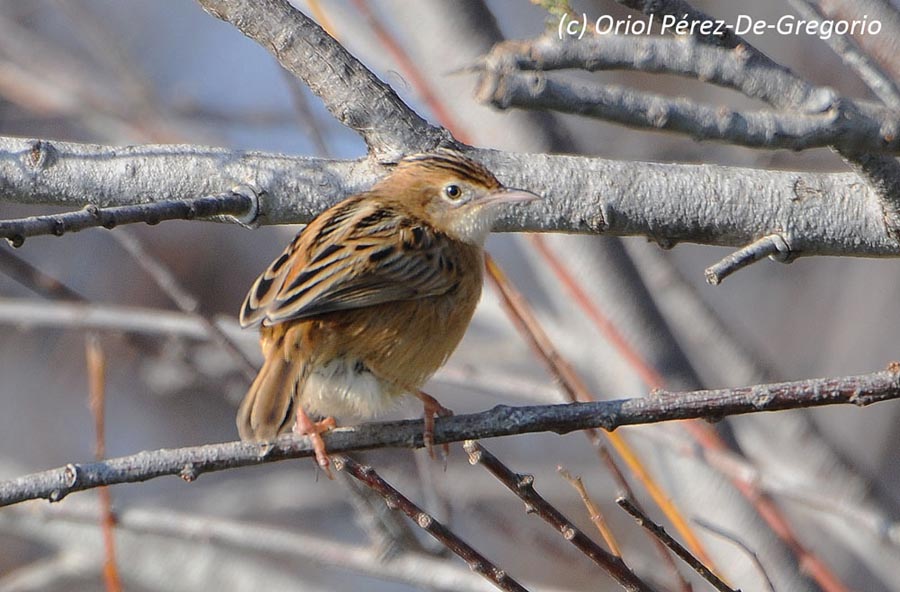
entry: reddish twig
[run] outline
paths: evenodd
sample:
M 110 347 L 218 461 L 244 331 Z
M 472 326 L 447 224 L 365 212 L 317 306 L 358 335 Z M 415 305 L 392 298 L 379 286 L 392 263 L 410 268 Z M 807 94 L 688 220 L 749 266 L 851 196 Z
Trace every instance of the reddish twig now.
M 354 4 L 367 20 L 376 36 L 390 54 L 396 61 L 403 74 L 409 78 L 412 85 L 419 93 L 423 102 L 427 105 L 437 120 L 446 128 L 452 132 L 457 140 L 466 143 L 471 143 L 471 140 L 462 126 L 458 125 L 452 114 L 445 106 L 422 73 L 407 53 L 371 10 L 366 0 L 353 0 Z
M 96 335 L 88 334 L 86 338 L 86 357 L 89 388 L 89 406 L 95 422 L 95 457 L 100 461 L 105 455 L 105 411 L 106 357 Z M 108 487 L 101 487 L 98 492 L 101 508 L 101 526 L 105 556 L 103 575 L 107 592 L 121 592 L 122 584 L 116 564 L 115 537 L 114 533 L 116 520 L 112 508 L 112 498 Z
M 575 476 L 562 466 L 558 466 L 557 471 L 565 480 L 569 482 L 579 495 L 589 514 L 590 519 L 594 523 L 613 555 L 618 557 L 622 557 L 622 552 L 610 528 L 598 506 L 592 500 L 580 476 Z

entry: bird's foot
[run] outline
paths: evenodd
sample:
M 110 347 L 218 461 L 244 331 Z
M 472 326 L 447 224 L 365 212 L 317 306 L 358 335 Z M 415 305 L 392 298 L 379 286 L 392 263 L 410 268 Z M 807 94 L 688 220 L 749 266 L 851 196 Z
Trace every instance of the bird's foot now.
M 308 437 L 313 447 L 318 466 L 322 468 L 328 478 L 333 480 L 333 476 L 330 469 L 330 461 L 321 434 L 326 432 L 336 427 L 336 421 L 332 416 L 316 422 L 313 422 L 305 412 L 298 406 L 295 423 L 292 431 L 296 434 Z
M 449 409 L 443 406 L 433 397 L 419 390 L 415 395 L 423 402 L 424 408 L 424 423 L 423 438 L 426 450 L 432 459 L 436 459 L 433 446 L 433 438 L 435 422 L 435 417 L 439 416 L 443 417 L 452 416 L 453 412 Z M 445 464 L 449 453 L 449 443 L 443 443 L 442 448 Z

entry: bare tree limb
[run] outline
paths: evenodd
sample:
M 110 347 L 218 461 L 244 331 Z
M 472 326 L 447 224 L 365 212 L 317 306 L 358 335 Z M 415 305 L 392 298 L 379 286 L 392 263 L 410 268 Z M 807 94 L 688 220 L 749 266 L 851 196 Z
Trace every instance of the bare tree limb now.
M 340 121 L 360 134 L 375 157 L 391 160 L 402 156 L 402 151 L 423 151 L 454 142 L 448 131 L 430 125 L 407 106 L 388 85 L 381 81 L 320 27 L 285 0 L 198 0 L 202 7 L 213 16 L 232 24 L 275 56 L 287 70 L 305 82 L 324 102 L 329 111 Z
M 21 246 L 27 237 L 46 235 L 60 236 L 88 228 L 102 227 L 111 229 L 118 225 L 142 222 L 152 225 L 164 220 L 183 219 L 187 220 L 208 218 L 214 216 L 231 215 L 237 218 L 251 220 L 255 217 L 257 197 L 251 190 L 220 195 L 178 200 L 164 200 L 148 203 L 101 208 L 90 204 L 80 211 L 66 213 L 0 221 L 0 237 L 5 238 L 15 247 Z
M 601 38 L 588 37 L 575 41 L 543 36 L 530 40 L 510 40 L 498 44 L 473 64 L 470 71 L 550 71 L 564 69 L 576 69 L 590 71 L 624 70 L 677 75 L 735 90 L 778 107 L 791 105 L 798 111 L 813 113 L 825 110 L 837 97 L 832 89 L 815 86 L 801 79 L 788 69 L 743 46 L 728 48 L 707 45 L 692 37 L 656 37 L 621 35 L 608 35 Z M 868 109 L 878 107 L 871 103 L 859 102 Z
M 202 321 L 188 314 L 166 310 L 128 306 L 120 306 L 107 303 L 71 302 L 62 301 L 48 302 L 0 297 L 0 324 L 28 328 L 37 327 L 66 328 L 110 332 L 117 332 L 179 337 L 197 340 L 213 340 L 212 336 Z M 217 318 L 216 323 L 232 340 L 241 341 L 252 347 L 256 345 L 257 337 L 250 332 L 243 332 L 234 318 Z
M 885 104 L 895 109 L 900 107 L 900 88 L 897 84 L 880 66 L 876 61 L 872 59 L 862 51 L 851 36 L 834 34 L 823 40 L 849 66 L 853 68 L 866 84 Z M 810 21 L 819 22 L 827 18 L 821 2 L 817 0 L 789 0 L 789 4 L 804 18 Z
M 610 431 L 622 426 L 695 418 L 717 419 L 730 415 L 840 404 L 868 405 L 877 402 L 900 398 L 900 368 L 857 376 L 808 380 L 738 388 L 680 393 L 656 393 L 650 397 L 599 402 L 511 407 L 501 405 L 484 412 L 437 419 L 433 442 L 440 444 L 465 440 L 547 431 L 563 434 L 576 430 L 599 428 Z M 76 464 L 0 482 L 0 506 L 41 498 L 58 501 L 70 493 L 112 484 L 139 482 L 166 475 L 177 475 L 190 482 L 203 473 L 314 455 L 308 439 L 285 436 L 272 443 L 233 442 L 175 449 L 164 449 L 96 462 Z M 424 445 L 422 419 L 364 424 L 332 430 L 324 436 L 329 451 L 335 453 L 386 447 L 420 448 Z
M 706 165 L 679 165 L 615 161 L 586 157 L 473 150 L 470 155 L 486 163 L 506 184 L 527 187 L 546 196 L 542 203 L 509 210 L 495 226 L 498 231 L 605 233 L 618 236 L 644 235 L 668 246 L 683 241 L 740 247 L 768 234 L 782 233 L 794 255 L 830 255 L 879 257 L 900 255 L 900 245 L 887 232 L 877 193 L 851 173 L 825 174 L 747 169 Z M 366 161 L 338 161 L 190 146 L 149 145 L 130 148 L 42 141 L 39 148 L 49 154 L 38 168 L 30 164 L 36 141 L 0 137 L 0 200 L 69 206 L 97 205 L 102 207 L 150 202 L 161 199 L 183 199 L 226 192 L 243 184 L 260 194 L 260 214 L 254 223 L 265 224 L 306 222 L 328 206 L 373 184 L 379 172 Z
M 769 109 L 753 111 L 737 111 L 724 107 L 698 103 L 690 99 L 674 98 L 615 85 L 560 80 L 538 72 L 506 72 L 499 76 L 483 75 L 478 92 L 478 99 L 502 109 L 512 107 L 583 115 L 641 129 L 656 129 L 681 133 L 699 140 L 713 140 L 753 148 L 803 150 L 813 148 L 832 147 L 849 152 L 883 152 L 900 155 L 900 126 L 897 113 L 883 109 L 868 116 L 847 101 L 837 101 L 820 113 L 798 113 Z
M 463 540 L 450 529 L 418 506 L 386 481 L 371 467 L 360 464 L 346 456 L 338 456 L 335 463 L 337 469 L 348 473 L 381 496 L 390 509 L 399 509 L 424 530 L 448 549 L 466 562 L 472 570 L 491 582 L 500 589 L 509 592 L 528 592 L 525 588 L 503 570 Z
M 526 511 L 534 513 L 549 524 L 570 543 L 595 563 L 612 578 L 627 590 L 633 592 L 652 592 L 652 588 L 639 577 L 629 568 L 621 557 L 606 551 L 574 525 L 568 518 L 536 491 L 533 485 L 534 479 L 533 475 L 522 475 L 513 471 L 477 442 L 469 440 L 464 443 L 464 448 L 468 454 L 470 463 L 481 465 L 524 502 Z
M 629 498 L 625 496 L 621 496 L 616 499 L 617 504 L 635 519 L 637 523 L 648 531 L 699 574 L 717 590 L 721 592 L 736 592 L 731 588 L 691 554 L 688 550 L 670 535 L 658 524 L 651 520 L 647 514 Z

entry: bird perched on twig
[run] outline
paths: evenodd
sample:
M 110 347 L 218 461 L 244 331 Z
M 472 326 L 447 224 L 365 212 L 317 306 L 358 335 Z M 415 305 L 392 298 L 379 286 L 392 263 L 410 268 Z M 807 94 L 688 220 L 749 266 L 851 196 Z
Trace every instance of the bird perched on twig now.
M 242 440 L 270 441 L 289 428 L 310 438 L 319 464 L 330 477 L 328 457 L 320 434 L 335 425 L 334 417 L 371 417 L 392 405 L 402 394 L 411 394 L 423 401 L 425 413 L 424 442 L 432 455 L 434 416 L 452 413 L 420 389 L 456 348 L 473 316 L 482 288 L 484 242 L 503 204 L 538 199 L 533 193 L 503 187 L 485 167 L 451 150 L 408 156 L 370 190 L 350 197 L 323 212 L 302 230 L 252 286 L 240 311 L 242 327 L 261 325 L 261 343 L 265 361 L 238 410 L 237 425 Z M 325 417 L 315 423 L 309 416 Z

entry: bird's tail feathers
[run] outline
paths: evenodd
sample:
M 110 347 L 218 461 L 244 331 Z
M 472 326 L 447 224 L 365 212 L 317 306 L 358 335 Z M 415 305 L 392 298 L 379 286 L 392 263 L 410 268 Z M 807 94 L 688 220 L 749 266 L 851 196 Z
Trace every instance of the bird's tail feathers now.
M 272 441 L 279 434 L 293 426 L 293 407 L 301 373 L 298 367 L 299 362 L 286 360 L 284 355 L 267 355 L 263 365 L 244 398 L 239 408 L 236 421 L 241 439 L 247 441 Z

